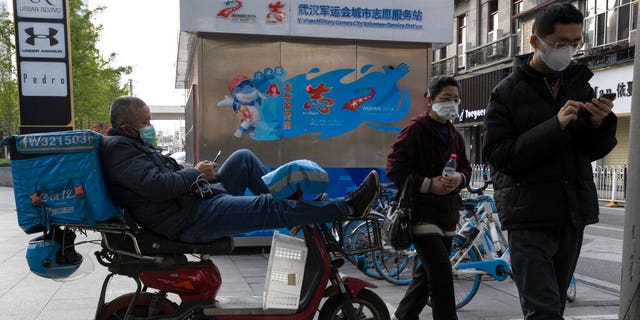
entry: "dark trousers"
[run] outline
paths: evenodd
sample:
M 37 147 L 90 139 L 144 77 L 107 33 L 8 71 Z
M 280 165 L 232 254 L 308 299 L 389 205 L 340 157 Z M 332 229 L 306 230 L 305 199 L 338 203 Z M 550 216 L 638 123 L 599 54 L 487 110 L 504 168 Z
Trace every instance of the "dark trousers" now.
M 414 235 L 413 242 L 422 263 L 420 267 L 414 272 L 412 282 L 406 292 L 395 313 L 396 318 L 403 320 L 410 320 L 419 319 L 420 314 L 427 303 L 427 299 L 431 296 L 433 319 L 440 320 L 456 320 L 457 318 L 455 307 L 455 301 L 453 287 L 453 277 L 449 257 L 451 250 L 451 237 L 444 237 L 437 235 Z
M 566 301 L 566 293 L 579 256 L 582 243 L 584 227 L 577 228 L 572 226 L 517 230 L 509 230 L 508 234 L 511 251 L 511 265 L 515 281 L 519 294 L 521 306 L 525 320 L 562 320 Z

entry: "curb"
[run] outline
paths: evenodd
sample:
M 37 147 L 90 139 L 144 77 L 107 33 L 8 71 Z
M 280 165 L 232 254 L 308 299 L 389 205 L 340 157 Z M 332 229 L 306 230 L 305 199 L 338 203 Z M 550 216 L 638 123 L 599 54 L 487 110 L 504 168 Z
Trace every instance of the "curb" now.
M 577 282 L 583 284 L 599 289 L 605 292 L 615 296 L 619 298 L 620 296 L 620 287 L 612 283 L 607 282 L 596 279 L 586 276 L 578 274 L 573 274 Z M 619 299 L 618 302 L 619 304 Z

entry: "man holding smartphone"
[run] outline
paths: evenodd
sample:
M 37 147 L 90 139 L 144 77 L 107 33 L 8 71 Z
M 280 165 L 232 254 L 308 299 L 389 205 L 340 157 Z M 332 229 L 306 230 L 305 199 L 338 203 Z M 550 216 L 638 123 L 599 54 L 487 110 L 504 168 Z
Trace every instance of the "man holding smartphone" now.
M 587 67 L 572 62 L 571 58 L 582 45 L 582 31 L 583 15 L 579 10 L 569 4 L 554 3 L 542 9 L 536 17 L 529 41 L 535 52 L 514 58 L 514 71 L 493 89 L 484 121 L 484 155 L 491 165 L 494 194 L 503 227 L 508 230 L 513 274 L 518 289 L 522 311 L 525 319 L 561 320 L 564 312 L 567 288 L 579 257 L 585 225 L 598 223 L 599 207 L 592 172 L 591 162 L 603 157 L 613 149 L 617 142 L 615 138 L 617 117 L 611 112 L 613 105 L 611 99 L 597 97 L 588 82 L 593 75 Z
M 193 168 L 182 168 L 159 153 L 153 146 L 155 130 L 151 124 L 151 111 L 144 101 L 136 97 L 124 96 L 113 100 L 110 109 L 111 127 L 101 143 L 101 164 L 110 196 L 117 205 L 123 208 L 127 219 L 168 238 L 194 243 L 210 242 L 218 238 L 248 231 L 286 227 L 348 219 L 361 219 L 369 214 L 371 206 L 380 191 L 380 181 L 376 171 L 372 171 L 359 186 L 344 197 L 314 201 L 294 200 L 279 200 L 272 196 L 262 178 L 267 172 L 265 167 L 255 154 L 246 149 L 238 150 L 229 155 L 219 169 L 216 159 L 197 162 Z M 244 196 L 247 189 L 256 196 Z

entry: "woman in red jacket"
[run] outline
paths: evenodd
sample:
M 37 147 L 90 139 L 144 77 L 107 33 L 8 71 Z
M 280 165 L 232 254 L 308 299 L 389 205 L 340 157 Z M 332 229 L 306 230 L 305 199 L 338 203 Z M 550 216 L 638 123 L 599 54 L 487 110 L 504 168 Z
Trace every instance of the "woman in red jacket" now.
M 464 141 L 462 136 L 451 123 L 458 115 L 460 84 L 452 77 L 445 77 L 435 80 L 424 95 L 427 111 L 412 119 L 403 129 L 398 136 L 387 159 L 386 174 L 397 186 L 402 186 L 406 178 L 411 178 L 412 205 L 413 243 L 423 264 L 413 275 L 413 280 L 392 319 L 419 319 L 419 315 L 431 296 L 434 319 L 457 319 L 455 308 L 452 273 L 449 258 L 451 243 L 459 217 L 458 210 L 463 206 L 458 191 L 466 186 L 471 174 L 471 168 L 466 154 Z M 457 154 L 457 168 L 454 176 L 442 177 L 443 169 L 451 154 Z

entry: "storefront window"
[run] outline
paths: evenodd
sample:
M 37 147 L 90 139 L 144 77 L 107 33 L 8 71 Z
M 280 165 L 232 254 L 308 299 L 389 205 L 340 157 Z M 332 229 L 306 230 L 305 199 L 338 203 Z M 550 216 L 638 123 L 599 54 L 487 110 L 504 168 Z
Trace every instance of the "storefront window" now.
M 636 28 L 637 18 L 637 11 L 638 1 L 626 0 L 587 0 L 584 7 L 585 18 L 584 27 L 585 39 L 585 43 L 590 43 L 596 47 L 629 39 L 630 31 Z
M 617 30 L 616 25 L 618 21 L 617 17 L 618 15 L 618 10 L 616 9 L 614 10 L 609 10 L 607 13 L 607 26 L 606 30 L 607 30 L 606 40 L 604 40 L 608 43 L 615 42 L 617 41 Z
M 607 11 L 607 0 L 596 0 L 595 7 L 595 13 L 598 14 L 603 13 Z
M 592 45 L 592 47 L 595 42 L 595 22 L 594 24 L 595 17 L 590 17 L 585 19 L 584 24 L 584 40 L 585 44 L 590 44 Z
M 632 8 L 631 15 L 632 19 L 631 28 L 632 30 L 636 30 L 637 28 L 637 23 L 638 7 L 638 3 L 637 1 L 633 3 Z
M 586 6 L 584 15 L 586 16 L 584 17 L 589 17 L 595 15 L 595 6 L 596 0 L 588 0 Z
M 621 6 L 618 10 L 618 29 L 617 40 L 624 40 L 628 38 L 629 36 L 629 27 L 630 21 L 629 17 L 630 13 L 630 6 L 626 5 L 625 6 Z
M 513 4 L 513 14 L 516 15 L 517 15 L 522 12 L 524 7 L 523 6 L 523 1 L 521 0 L 515 0 Z
M 600 46 L 605 44 L 605 39 L 606 17 L 606 13 L 602 13 L 596 16 L 596 46 Z

